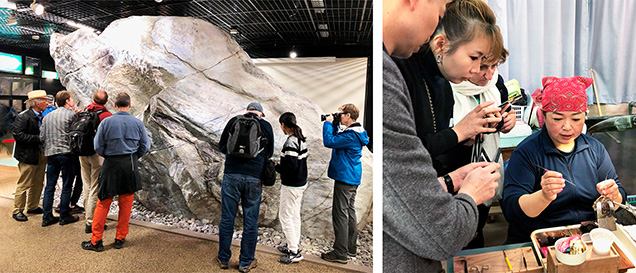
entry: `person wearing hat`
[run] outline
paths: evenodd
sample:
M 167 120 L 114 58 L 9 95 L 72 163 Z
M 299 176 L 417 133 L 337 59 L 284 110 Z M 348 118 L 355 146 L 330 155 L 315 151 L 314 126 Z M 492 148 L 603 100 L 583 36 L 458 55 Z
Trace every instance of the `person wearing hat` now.
M 254 257 L 258 234 L 257 223 L 262 193 L 261 176 L 265 160 L 269 159 L 273 155 L 274 143 L 272 125 L 261 117 L 265 116 L 262 106 L 256 102 L 252 102 L 247 106 L 245 114 L 234 117 L 227 123 L 221 135 L 218 145 L 220 151 L 226 154 L 226 160 L 224 166 L 224 173 L 222 182 L 221 197 L 222 214 L 219 226 L 219 249 L 217 261 L 222 269 L 227 269 L 231 254 L 230 248 L 234 229 L 234 223 L 240 199 L 243 210 L 243 225 L 244 229 L 241 244 L 239 263 L 239 271 L 246 272 L 257 266 L 257 261 Z M 245 122 L 247 125 L 255 119 L 259 122 L 261 135 L 259 149 L 255 157 L 248 156 L 242 157 L 234 152 L 231 147 L 235 137 L 237 126 L 242 126 L 237 121 Z
M 20 173 L 17 183 L 14 200 L 13 217 L 16 221 L 28 221 L 27 217 L 23 212 L 26 206 L 28 214 L 40 214 L 44 212 L 39 205 L 39 201 L 41 196 L 43 187 L 46 163 L 46 158 L 43 153 L 42 147 L 42 143 L 39 136 L 42 117 L 42 113 L 47 107 L 46 91 L 42 90 L 36 90 L 28 93 L 28 99 L 26 105 L 28 109 L 18 114 L 14 122 L 14 126 L 12 131 L 15 142 L 15 150 L 14 157 L 19 161 L 18 165 Z
M 626 192 L 619 180 L 608 153 L 601 142 L 592 137 L 581 134 L 587 109 L 587 96 L 585 90 L 593 83 L 591 78 L 577 76 L 567 78 L 543 77 L 543 91 L 540 97 L 545 123 L 541 130 L 526 138 L 512 153 L 505 174 L 502 207 L 503 213 L 509 223 L 507 243 L 529 242 L 531 232 L 537 229 L 577 224 L 581 222 L 596 219 L 593 209 L 594 201 L 602 195 L 620 203 L 625 202 Z

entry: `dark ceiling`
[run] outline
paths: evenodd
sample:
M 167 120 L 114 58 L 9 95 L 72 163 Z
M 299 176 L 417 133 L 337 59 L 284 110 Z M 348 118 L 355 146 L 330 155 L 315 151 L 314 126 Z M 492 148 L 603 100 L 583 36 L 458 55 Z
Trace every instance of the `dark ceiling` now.
M 141 15 L 162 16 L 184 16 L 200 18 L 207 21 L 229 33 L 231 28 L 237 29 L 239 33 L 233 35 L 242 47 L 252 58 L 275 57 L 287 57 L 292 47 L 297 51 L 299 57 L 319 57 L 324 56 L 347 57 L 369 57 L 372 53 L 372 22 L 373 0 L 294 0 L 290 1 L 278 0 L 202 0 L 188 1 L 168 0 L 120 1 L 36 0 L 45 7 L 45 13 L 39 17 L 29 7 L 33 1 L 8 1 L 16 3 L 17 9 L 0 8 L 0 45 L 27 49 L 42 50 L 48 49 L 51 32 L 67 34 L 77 29 L 66 22 L 70 20 L 93 28 L 98 32 L 103 31 L 112 21 L 122 18 Z M 14 25 L 6 25 L 12 15 L 18 22 Z M 38 40 L 34 40 L 34 35 L 40 36 Z

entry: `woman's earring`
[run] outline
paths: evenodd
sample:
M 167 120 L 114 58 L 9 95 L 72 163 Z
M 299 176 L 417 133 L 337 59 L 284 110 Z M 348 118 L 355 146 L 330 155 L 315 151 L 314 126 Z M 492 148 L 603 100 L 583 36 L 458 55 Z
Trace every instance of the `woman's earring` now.
M 441 63 L 441 56 L 442 58 L 441 54 L 438 54 L 437 57 L 436 61 L 437 63 Z

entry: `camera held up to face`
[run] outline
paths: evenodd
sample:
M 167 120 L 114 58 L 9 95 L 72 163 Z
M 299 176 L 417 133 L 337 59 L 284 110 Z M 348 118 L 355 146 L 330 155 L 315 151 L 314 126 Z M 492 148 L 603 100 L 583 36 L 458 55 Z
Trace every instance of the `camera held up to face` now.
M 331 115 L 332 117 L 333 115 L 334 119 L 333 123 L 336 124 L 340 123 L 340 119 L 342 114 L 344 114 L 341 112 L 337 112 L 335 113 L 322 114 L 321 117 L 321 122 L 325 121 L 327 117 Z

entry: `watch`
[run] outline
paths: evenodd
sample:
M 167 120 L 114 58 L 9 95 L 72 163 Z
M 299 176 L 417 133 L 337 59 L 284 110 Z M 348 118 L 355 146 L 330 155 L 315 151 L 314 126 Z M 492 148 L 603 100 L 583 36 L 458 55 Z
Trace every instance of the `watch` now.
M 443 178 L 447 188 L 447 192 L 452 194 L 453 193 L 455 192 L 454 187 L 454 185 L 452 179 L 449 174 L 447 174 L 443 176 Z

